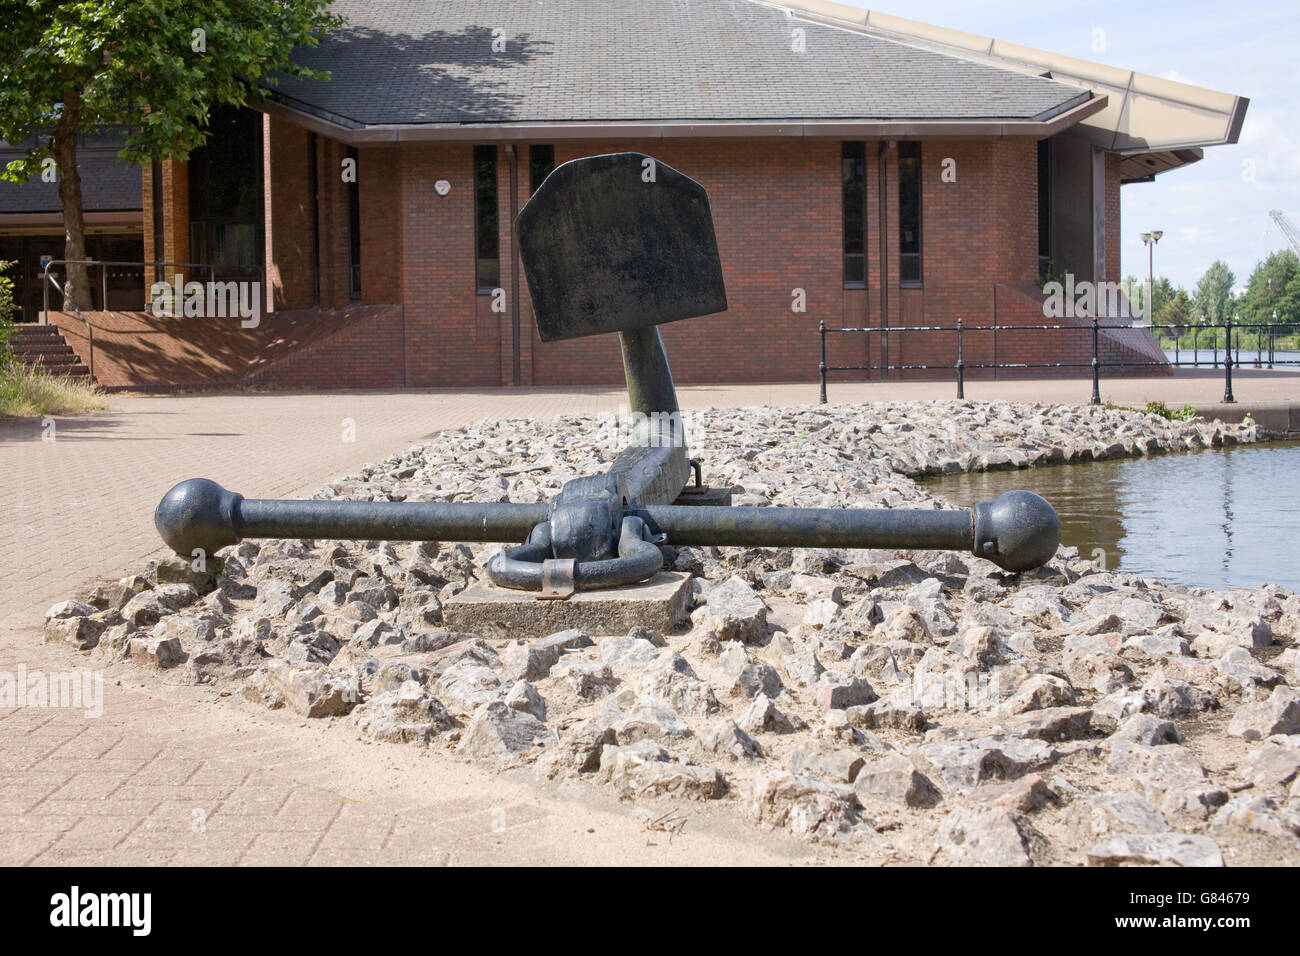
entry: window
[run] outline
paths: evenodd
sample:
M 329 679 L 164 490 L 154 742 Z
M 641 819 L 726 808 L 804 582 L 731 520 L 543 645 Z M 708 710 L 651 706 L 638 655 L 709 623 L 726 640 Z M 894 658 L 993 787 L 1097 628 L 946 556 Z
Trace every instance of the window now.
M 354 181 L 346 184 L 348 200 L 349 282 L 349 297 L 354 299 L 361 298 L 361 246 L 359 200 L 359 181 Z M 359 172 L 359 166 L 357 150 L 350 146 L 347 150 L 347 158 L 353 161 L 353 168 Z
M 498 188 L 497 183 L 497 146 L 475 146 L 474 152 L 475 202 L 475 243 L 477 291 L 481 294 L 490 294 L 499 284 Z
M 554 146 L 547 144 L 542 145 L 531 145 L 529 151 L 530 173 L 530 194 L 535 192 L 544 180 L 554 168 Z
M 1051 209 L 1051 140 L 1044 139 L 1037 142 L 1038 198 L 1038 272 L 1040 279 L 1046 277 L 1051 268 L 1051 245 L 1050 241 Z
M 318 135 L 310 132 L 308 140 L 307 167 L 308 194 L 310 198 L 311 221 L 312 277 L 313 301 L 320 303 L 320 263 L 319 196 L 317 164 L 318 160 Z
M 922 280 L 921 231 L 921 145 L 918 141 L 899 143 L 899 220 L 900 284 L 919 286 Z
M 254 274 L 263 261 L 264 226 L 262 181 L 260 175 L 250 176 L 248 170 L 262 170 L 262 115 L 252 110 L 230 107 L 216 107 L 211 113 L 204 145 L 192 151 L 187 166 L 189 193 L 190 232 L 190 261 L 217 265 L 216 279 Z M 160 260 L 164 258 L 160 247 L 154 252 Z
M 865 252 L 866 247 L 865 190 L 865 144 L 860 142 L 843 142 L 842 147 L 843 267 L 843 283 L 846 288 L 866 288 L 866 271 Z
M 151 170 L 151 195 L 153 210 L 153 226 L 154 238 L 151 256 L 154 261 L 161 262 L 165 260 L 164 197 L 162 163 L 158 160 L 153 160 Z M 162 281 L 166 271 L 165 267 L 160 266 L 155 269 L 155 281 Z

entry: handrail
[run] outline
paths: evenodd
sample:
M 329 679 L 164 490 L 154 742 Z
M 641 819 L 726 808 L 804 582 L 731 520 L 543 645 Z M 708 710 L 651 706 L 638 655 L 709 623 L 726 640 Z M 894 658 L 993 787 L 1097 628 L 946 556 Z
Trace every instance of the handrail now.
M 1300 366 L 1300 360 L 1276 358 L 1276 341 L 1278 334 L 1294 334 L 1300 330 L 1300 323 L 1240 323 L 1228 318 L 1224 322 L 1201 325 L 1177 324 L 1104 324 L 1099 317 L 1092 316 L 1090 324 L 966 325 L 960 317 L 954 325 L 855 327 L 827 327 L 823 320 L 818 327 L 821 344 L 821 356 L 819 365 L 820 403 L 827 403 L 827 374 L 834 371 L 955 370 L 957 378 L 957 398 L 964 398 L 965 371 L 971 369 L 1091 368 L 1092 374 L 1091 404 L 1100 404 L 1100 371 L 1102 367 L 1198 367 L 1201 363 L 1196 338 L 1200 330 L 1213 331 L 1214 365 L 1218 367 L 1219 329 L 1225 330 L 1223 350 L 1225 379 L 1224 403 L 1235 403 L 1232 387 L 1232 368 L 1241 366 L 1241 333 L 1253 329 L 1256 336 L 1255 368 L 1263 368 L 1263 339 L 1266 330 L 1268 339 L 1268 366 Z M 830 365 L 827 361 L 826 336 L 837 333 L 882 334 L 892 332 L 956 332 L 956 361 L 952 364 L 908 364 Z M 1086 362 L 1032 362 L 1020 363 L 996 362 L 986 363 L 967 363 L 964 354 L 964 335 L 973 332 L 1001 333 L 1050 330 L 1067 331 L 1092 334 L 1091 360 Z M 1175 358 L 1158 361 L 1102 360 L 1098 334 L 1105 330 L 1173 330 Z M 1180 358 L 1179 332 L 1193 331 L 1193 360 L 1187 361 Z
M 234 272 L 256 273 L 262 281 L 258 285 L 264 289 L 265 272 L 263 266 L 230 266 L 221 264 L 160 261 L 145 262 L 139 261 L 99 260 L 90 259 L 76 260 L 51 259 L 45 263 L 42 272 L 43 307 L 40 324 L 49 325 L 49 290 L 52 285 L 63 297 L 65 310 L 69 306 L 86 327 L 88 342 L 88 364 L 90 377 L 94 382 L 94 348 L 93 331 L 95 327 L 74 303 L 70 301 L 64 289 L 50 273 L 50 267 L 58 265 L 84 265 L 101 267 L 101 303 L 107 312 L 107 267 L 122 266 L 161 269 L 165 268 L 206 269 L 210 272 L 210 281 L 215 282 L 215 276 L 218 270 Z
M 50 283 L 53 284 L 63 297 L 65 306 L 70 306 L 86 327 L 88 340 L 88 364 L 89 374 L 92 384 L 95 380 L 94 371 L 94 352 L 93 327 L 73 302 L 69 302 L 63 289 L 52 276 L 48 276 L 48 270 L 43 277 Z M 48 307 L 43 315 L 43 324 L 47 324 Z M 48 306 L 48 294 L 46 294 L 46 302 Z
M 49 271 L 52 266 L 74 264 L 101 267 L 101 302 L 107 311 L 107 267 L 116 266 L 138 267 L 145 269 L 152 267 L 156 270 L 164 268 L 207 269 L 213 282 L 218 270 L 225 272 L 240 273 L 254 273 L 260 277 L 262 287 L 265 288 L 265 271 L 263 266 L 232 266 L 223 264 L 161 261 L 129 261 L 85 259 L 81 260 L 54 259 L 46 262 L 42 271 L 43 305 L 41 324 L 48 324 L 49 300 L 49 287 L 45 280 L 50 278 Z M 64 291 L 59 288 L 60 294 Z

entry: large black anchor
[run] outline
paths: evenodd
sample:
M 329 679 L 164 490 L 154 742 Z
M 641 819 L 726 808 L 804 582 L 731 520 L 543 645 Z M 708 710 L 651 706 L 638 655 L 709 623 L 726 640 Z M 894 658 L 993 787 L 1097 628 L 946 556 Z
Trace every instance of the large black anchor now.
M 724 311 L 728 305 L 706 191 L 698 183 L 644 154 L 622 153 L 585 158 L 561 165 L 545 181 L 517 217 L 515 232 L 541 339 L 547 342 L 615 331 L 620 337 L 634 436 L 605 474 L 570 480 L 550 504 L 250 500 L 205 479 L 189 479 L 170 489 L 155 511 L 155 524 L 164 541 L 180 555 L 209 554 L 246 538 L 445 540 L 514 543 L 487 561 L 486 572 L 495 585 L 538 592 L 539 597 L 564 598 L 577 591 L 625 586 L 652 578 L 664 566 L 660 545 L 967 550 L 1015 573 L 1050 561 L 1059 544 L 1059 519 L 1049 503 L 1028 491 L 1012 491 L 967 510 L 813 509 L 673 505 L 686 486 L 692 468 L 669 363 L 658 328 L 663 323 Z

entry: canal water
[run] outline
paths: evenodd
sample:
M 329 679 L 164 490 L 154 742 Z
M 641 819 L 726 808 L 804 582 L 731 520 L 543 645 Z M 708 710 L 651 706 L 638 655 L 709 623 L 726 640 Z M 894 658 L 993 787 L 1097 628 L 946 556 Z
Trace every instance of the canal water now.
M 1221 347 L 1217 352 L 1203 346 L 1194 351 L 1190 348 L 1183 348 L 1176 351 L 1171 348 L 1164 349 L 1164 354 L 1170 362 L 1178 361 L 1182 365 L 1197 363 L 1210 368 L 1216 363 L 1221 367 L 1224 360 L 1224 352 Z M 1267 348 L 1261 350 L 1241 348 L 1233 348 L 1233 364 L 1252 369 L 1257 361 L 1266 368 L 1270 362 L 1270 353 Z M 1275 367 L 1285 368 L 1300 365 L 1300 351 L 1278 350 L 1271 352 L 1271 358 Z
M 1278 442 L 1149 458 L 947 476 L 924 480 L 926 488 L 966 507 L 1017 487 L 1032 490 L 1051 501 L 1061 518 L 1063 544 L 1077 546 L 1082 557 L 1105 561 L 1106 568 L 1193 586 L 1220 588 L 1234 586 L 1252 587 L 1267 582 L 1300 592 L 1300 442 Z

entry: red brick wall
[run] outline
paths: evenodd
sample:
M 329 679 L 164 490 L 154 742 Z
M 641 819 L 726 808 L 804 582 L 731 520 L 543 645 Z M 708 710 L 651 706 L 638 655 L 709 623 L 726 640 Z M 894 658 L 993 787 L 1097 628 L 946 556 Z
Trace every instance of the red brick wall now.
M 249 384 L 269 384 L 285 387 L 320 388 L 400 388 L 407 384 L 401 359 L 404 335 L 403 309 L 399 306 L 390 305 L 359 308 L 332 316 L 342 327 L 314 341 L 249 376 L 246 380 Z
M 189 217 L 188 164 L 179 161 L 163 160 L 160 165 L 162 182 L 161 186 L 163 229 L 163 243 L 157 243 L 154 228 L 153 177 L 152 164 L 143 167 L 142 178 L 144 255 L 152 261 L 190 262 L 189 234 Z M 176 270 L 168 270 L 168 282 Z
M 501 381 L 500 317 L 489 311 L 490 297 L 476 295 L 474 240 L 473 144 L 403 144 L 400 163 L 404 201 L 400 219 L 393 225 L 401 230 L 403 241 L 401 287 L 406 319 L 406 383 L 413 387 L 460 386 L 499 386 Z M 452 186 L 446 196 L 438 196 L 433 185 L 443 179 Z
M 818 321 L 831 327 L 938 324 L 986 325 L 994 320 L 998 284 L 1032 284 L 1037 270 L 1036 145 L 1032 139 L 924 141 L 922 154 L 923 282 L 920 288 L 900 288 L 898 245 L 898 164 L 895 144 L 867 143 L 867 290 L 843 289 L 839 140 L 555 142 L 556 164 L 598 152 L 644 151 L 699 181 L 709 192 L 728 295 L 728 312 L 670 324 L 662 330 L 678 382 L 803 381 L 815 380 L 819 358 Z M 506 292 L 506 311 L 492 312 L 492 296 L 475 293 L 472 143 L 411 143 L 359 150 L 364 302 L 401 304 L 404 330 L 396 340 L 391 330 L 373 340 L 374 361 L 398 371 L 408 387 L 509 385 L 513 378 L 509 165 L 505 145 L 498 147 L 501 288 Z M 519 284 L 520 380 L 522 385 L 620 384 L 623 371 L 616 337 L 604 336 L 559 343 L 540 343 L 522 276 Z M 320 139 L 322 308 L 338 308 L 347 302 L 347 205 L 338 175 L 343 146 Z M 886 343 L 892 364 L 950 364 L 956 349 L 952 333 L 892 333 L 887 344 L 881 335 L 831 337 L 830 364 L 878 362 Z M 1107 262 L 1119 274 L 1118 163 L 1110 159 L 1107 168 Z M 528 198 L 528 144 L 518 144 L 517 207 Z M 1014 346 L 1000 342 L 999 361 L 1029 361 L 1029 346 Z M 992 361 L 992 347 L 970 340 L 966 362 Z M 791 311 L 792 289 L 806 292 L 806 313 Z M 956 182 L 943 182 L 944 159 L 955 161 Z M 452 184 L 447 196 L 435 194 L 437 179 Z M 837 373 L 840 381 L 865 373 Z M 1049 336 L 1034 348 L 1050 348 Z M 327 369 L 319 383 L 333 380 Z
M 345 308 L 350 304 L 348 273 L 350 258 L 348 224 L 348 210 L 347 185 L 342 180 L 343 161 L 346 157 L 346 147 L 337 141 L 321 136 L 317 148 L 319 211 L 320 303 L 322 308 L 335 309 Z
M 402 272 L 403 232 L 400 227 L 402 207 L 401 152 L 396 147 L 370 147 L 358 149 L 358 175 L 360 208 L 361 272 L 362 303 L 381 304 L 393 303 L 400 294 Z
M 265 154 L 268 179 L 267 226 L 267 280 L 271 287 L 275 309 L 305 309 L 315 305 L 315 291 L 313 287 L 312 210 L 313 197 L 309 194 L 309 132 L 301 127 L 268 117 Z
M 1107 153 L 1106 157 L 1105 194 L 1106 236 L 1106 260 L 1107 280 L 1113 282 L 1123 281 L 1124 277 L 1121 272 L 1121 233 L 1120 170 L 1121 158 L 1116 154 Z

